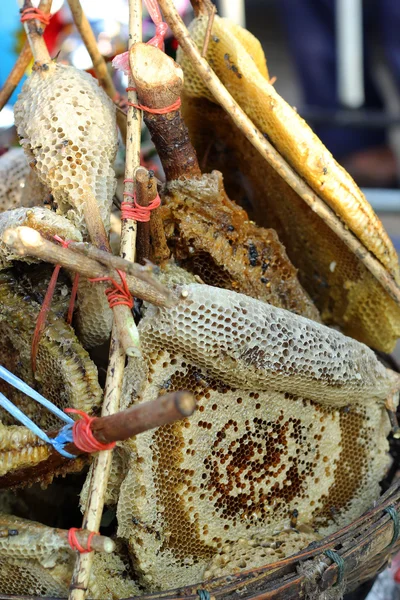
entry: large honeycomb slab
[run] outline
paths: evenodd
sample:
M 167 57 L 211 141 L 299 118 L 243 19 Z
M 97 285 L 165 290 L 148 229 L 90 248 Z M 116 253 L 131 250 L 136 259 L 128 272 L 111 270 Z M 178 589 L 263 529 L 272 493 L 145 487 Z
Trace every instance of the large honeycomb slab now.
M 389 421 L 379 396 L 394 386 L 398 376 L 386 373 L 369 349 L 319 324 L 236 293 L 191 283 L 185 287 L 186 299 L 170 310 L 149 308 L 140 326 L 145 365 L 132 359 L 127 368 L 124 398 L 126 404 L 149 401 L 164 393 L 186 388 L 196 396 L 198 410 L 191 418 L 141 435 L 124 445 L 130 457 L 118 504 L 119 535 L 128 542 L 142 584 L 149 590 L 169 589 L 172 579 L 177 586 L 195 583 L 220 563 L 211 561 L 227 546 L 239 540 L 256 534 L 265 539 L 289 526 L 294 511 L 298 512 L 298 526 L 307 526 L 310 536 L 327 534 L 362 514 L 379 495 L 379 482 L 388 464 L 388 443 Z M 298 325 L 289 329 L 283 325 L 283 319 Z M 257 562 L 260 552 L 248 559 Z

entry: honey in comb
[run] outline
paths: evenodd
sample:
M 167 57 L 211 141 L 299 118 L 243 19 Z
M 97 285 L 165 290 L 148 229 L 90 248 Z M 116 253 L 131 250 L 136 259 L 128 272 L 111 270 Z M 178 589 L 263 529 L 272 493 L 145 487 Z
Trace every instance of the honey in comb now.
M 379 483 L 388 464 L 388 442 L 389 422 L 382 402 L 371 388 L 360 394 L 356 388 L 367 383 L 358 379 L 355 355 L 340 355 L 347 343 L 359 352 L 379 370 L 378 363 L 368 349 L 323 326 L 240 294 L 204 285 L 185 285 L 186 299 L 170 310 L 149 308 L 139 327 L 145 364 L 130 359 L 126 373 L 123 404 L 153 400 L 161 394 L 183 389 L 191 391 L 196 397 L 198 411 L 190 418 L 143 434 L 123 444 L 130 457 L 118 504 L 118 535 L 128 542 L 141 585 L 152 591 L 183 585 L 199 581 L 215 556 L 223 551 L 224 546 L 258 533 L 265 538 L 288 527 L 294 509 L 299 513 L 298 524 L 323 536 L 350 522 L 368 508 L 379 495 Z M 262 337 L 269 362 L 255 371 L 249 363 L 246 373 L 239 364 L 252 343 L 259 345 Z M 331 353 L 326 363 L 318 365 L 321 355 L 307 345 L 312 339 L 318 348 L 321 332 L 334 344 L 325 345 L 322 354 Z M 284 391 L 278 373 L 290 354 L 296 359 L 283 382 L 292 392 Z M 279 325 L 279 315 L 297 322 L 299 329 L 288 332 L 270 325 Z M 261 383 L 259 370 L 271 368 L 271 378 Z M 264 310 L 275 314 L 273 321 L 266 323 Z M 295 372 L 309 381 L 303 388 Z M 326 375 L 330 364 L 340 370 Z M 352 370 L 353 386 L 348 379 L 347 369 Z M 297 347 L 289 347 L 288 340 L 296 340 Z M 307 373 L 307 363 L 315 369 Z M 293 393 L 295 388 L 309 393 Z M 320 389 L 318 377 L 325 381 Z
M 291 262 L 298 270 L 298 278 L 318 309 L 324 323 L 339 326 L 343 332 L 376 349 L 386 352 L 392 351 L 400 334 L 400 308 L 363 264 L 331 230 L 269 165 L 238 130 L 232 135 L 234 124 L 221 108 L 208 100 L 190 98 L 186 96 L 183 100 L 182 110 L 193 142 L 200 158 L 207 155 L 206 172 L 216 168 L 223 172 L 227 193 L 234 200 L 239 199 L 241 193 L 238 189 L 244 177 L 246 184 L 246 193 L 252 204 L 251 216 L 260 225 L 273 228 L 284 246 Z M 235 167 L 238 177 L 234 178 Z
M 66 310 L 69 298 L 64 292 L 65 284 L 61 278 L 55 293 L 54 306 L 49 312 L 45 329 L 38 348 L 36 372 L 34 376 L 31 369 L 31 343 L 36 321 L 40 308 L 39 298 L 34 299 L 23 285 L 20 276 L 16 277 L 14 271 L 10 270 L 0 274 L 0 364 L 40 392 L 60 409 L 69 408 L 79 408 L 90 414 L 101 403 L 102 391 L 99 385 L 97 370 L 86 351 L 82 348 L 73 331 L 56 312 L 62 313 Z M 60 427 L 60 420 L 28 397 L 1 381 L 0 388 L 9 399 L 18 406 L 43 429 L 49 430 Z M 13 420 L 6 412 L 0 411 L 3 424 L 14 424 Z M 43 281 L 43 289 L 47 285 Z
M 296 270 L 290 262 L 283 247 L 274 231 L 260 228 L 250 221 L 245 211 L 230 200 L 225 193 L 221 174 L 215 171 L 200 177 L 169 182 L 163 197 L 163 206 L 160 212 L 169 245 L 175 257 L 183 267 L 199 276 L 207 284 L 240 292 L 317 321 L 321 320 L 318 312 L 298 281 Z
M 399 267 L 396 251 L 381 223 L 359 188 L 348 174 L 334 159 L 331 154 L 301 117 L 287 104 L 270 83 L 265 59 L 257 39 L 239 26 L 216 16 L 213 22 L 213 31 L 207 49 L 207 58 L 216 74 L 261 133 L 267 136 L 281 154 L 295 170 L 343 220 L 348 227 L 387 269 L 397 282 L 400 278 Z M 177 57 L 184 71 L 186 93 L 192 97 L 213 98 L 186 55 L 180 50 Z M 191 36 L 201 51 L 203 45 L 209 19 L 202 17 L 194 20 L 190 27 Z
M 50 191 L 54 198 L 58 212 L 68 218 L 85 236 L 87 232 L 83 212 L 85 194 L 93 194 L 106 230 L 109 231 L 112 200 L 116 185 L 116 181 L 113 166 L 118 144 L 115 110 L 115 106 L 91 75 L 69 66 L 51 63 L 46 71 L 34 71 L 24 84 L 15 105 L 15 121 L 21 144 L 30 160 L 34 160 L 36 173 L 39 179 Z M 82 277 L 78 289 L 78 300 L 77 327 L 83 344 L 87 349 L 99 345 L 109 338 L 112 322 L 112 313 L 104 294 L 105 285 L 93 285 Z

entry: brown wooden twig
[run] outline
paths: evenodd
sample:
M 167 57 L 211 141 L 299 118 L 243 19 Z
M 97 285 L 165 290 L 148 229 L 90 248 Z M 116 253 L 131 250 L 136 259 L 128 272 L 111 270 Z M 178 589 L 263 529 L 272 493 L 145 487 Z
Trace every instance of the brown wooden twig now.
M 174 105 L 180 97 L 183 85 L 183 76 L 181 68 L 169 57 L 156 47 L 141 43 L 135 45 L 131 51 L 131 65 L 132 73 L 141 105 L 154 109 L 164 109 Z M 175 180 L 181 178 L 191 178 L 202 175 L 201 174 L 195 151 L 190 141 L 187 128 L 178 109 L 164 114 L 154 114 L 148 111 L 144 110 L 144 119 L 160 157 L 165 173 L 167 181 Z
M 25 41 L 24 45 L 14 66 L 0 92 L 0 111 L 5 106 L 21 80 L 27 69 L 32 58 L 32 52 L 28 41 Z
M 289 165 L 257 128 L 234 99 L 219 79 L 206 60 L 201 55 L 189 32 L 178 13 L 172 0 L 158 0 L 164 17 L 183 50 L 187 55 L 199 76 L 213 95 L 215 99 L 228 114 L 235 124 L 260 154 L 285 181 L 349 248 L 380 283 L 385 290 L 396 303 L 400 305 L 400 289 L 393 278 L 379 260 L 375 258 L 359 240 L 355 235 L 350 232 L 335 213 L 327 205 Z
M 157 192 L 157 187 L 155 178 L 150 176 L 149 171 L 143 167 L 139 167 L 136 171 L 136 199 L 138 205 L 146 207 L 156 198 Z M 150 221 L 146 222 L 138 222 L 137 229 L 137 235 L 136 248 L 137 254 L 136 259 L 138 263 L 143 264 L 150 258 Z
M 205 36 L 201 55 L 204 57 L 207 55 L 208 48 L 212 30 L 213 25 L 216 12 L 216 7 L 213 5 L 211 5 L 209 12 L 207 27 Z
M 119 276 L 115 270 L 105 268 L 102 264 L 95 260 L 45 239 L 38 231 L 28 227 L 19 227 L 14 229 L 7 229 L 3 235 L 3 241 L 21 256 L 31 256 L 52 264 L 59 264 L 65 268 L 79 273 L 87 278 L 110 277 L 119 282 Z M 163 288 L 163 292 L 160 291 L 160 283 L 155 289 L 148 282 L 144 282 L 132 276 L 127 276 L 126 280 L 130 291 L 133 295 L 159 306 L 173 306 L 176 301 L 167 288 Z
M 115 102 L 118 97 L 118 93 L 114 85 L 105 60 L 98 48 L 96 39 L 90 24 L 81 6 L 80 0 L 68 0 L 69 5 L 75 25 L 92 60 L 93 68 L 97 78 L 101 86 L 110 98 Z M 127 129 L 126 116 L 123 111 L 117 110 L 117 123 L 120 130 L 124 143 L 126 139 Z
M 47 65 L 52 61 L 46 45 L 43 40 L 44 26 L 39 20 L 33 19 L 24 22 L 24 26 L 35 62 L 35 67 L 40 69 L 43 65 Z M 52 2 L 52 0 L 45 0 L 43 9 L 46 13 L 50 13 Z M 33 7 L 31 0 L 25 0 L 22 2 L 20 0 L 20 5 L 22 4 L 22 10 Z
M 164 395 L 153 401 L 133 406 L 126 410 L 108 417 L 96 418 L 91 427 L 94 437 L 102 443 L 106 443 L 125 440 L 146 431 L 174 422 L 183 418 L 191 416 L 195 410 L 196 404 L 194 397 L 189 392 L 181 391 Z

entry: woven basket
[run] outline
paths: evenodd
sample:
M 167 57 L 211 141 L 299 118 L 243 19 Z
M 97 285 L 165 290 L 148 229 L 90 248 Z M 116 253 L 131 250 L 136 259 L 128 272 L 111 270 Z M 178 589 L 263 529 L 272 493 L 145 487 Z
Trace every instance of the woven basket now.
M 176 600 L 184 598 L 188 600 L 208 600 L 212 599 L 237 600 L 241 598 L 249 600 L 296 600 L 300 598 L 308 598 L 317 599 L 321 593 L 336 586 L 339 598 L 345 593 L 352 591 L 364 582 L 375 577 L 379 573 L 390 563 L 391 558 L 400 548 L 400 479 L 397 479 L 380 498 L 375 507 L 349 525 L 295 555 L 263 567 L 216 579 L 209 582 L 155 594 L 140 596 L 140 600 Z M 0 600 L 45 600 L 39 597 L 2 595 L 0 591 Z M 57 600 L 47 596 L 46 600 Z

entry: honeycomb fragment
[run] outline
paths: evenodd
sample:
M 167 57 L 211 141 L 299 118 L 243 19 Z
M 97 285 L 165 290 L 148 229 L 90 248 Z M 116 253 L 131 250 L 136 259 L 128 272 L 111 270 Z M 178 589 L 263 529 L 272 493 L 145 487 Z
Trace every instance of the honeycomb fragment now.
M 48 316 L 47 324 L 38 348 L 36 372 L 34 377 L 31 368 L 31 341 L 38 313 L 40 309 L 39 298 L 34 299 L 21 284 L 20 277 L 16 279 L 12 270 L 0 274 L 0 363 L 17 376 L 36 389 L 62 410 L 67 407 L 79 408 L 90 413 L 100 405 L 102 398 L 102 391 L 99 385 L 96 367 L 78 341 L 72 329 L 51 309 Z M 4 382 L 0 380 L 0 390 L 43 429 L 47 430 L 59 428 L 61 421 L 38 404 Z M 65 311 L 68 299 L 63 290 L 66 286 L 60 281 L 55 297 L 55 308 L 60 311 L 62 303 Z M 14 424 L 13 418 L 1 410 L 1 419 L 4 424 Z
M 69 546 L 65 538 L 61 539 L 57 530 L 32 521 L 5 514 L 0 514 L 0 531 L 14 530 L 19 533 L 9 536 L 0 537 L 0 588 L 2 593 L 17 596 L 67 597 L 76 555 Z M 110 600 L 137 595 L 139 590 L 131 576 L 128 563 L 122 550 L 118 548 L 114 554 L 95 553 L 93 567 L 89 584 L 89 597 L 95 600 Z
M 4 426 L 0 421 L 0 477 L 11 471 L 28 467 L 34 466 L 40 462 L 47 459 L 50 453 L 50 447 L 37 437 L 26 427 L 14 425 Z
M 182 59 L 185 75 L 186 93 L 182 100 L 182 108 L 184 117 L 201 163 L 205 163 L 206 172 L 217 169 L 223 172 L 227 193 L 233 200 L 250 202 L 253 208 L 249 215 L 260 225 L 275 229 L 293 264 L 298 270 L 299 280 L 316 305 L 325 323 L 339 326 L 343 332 L 380 351 L 391 352 L 400 336 L 400 308 L 359 260 L 336 235 L 265 161 L 237 128 L 229 116 L 219 106 L 207 99 L 197 79 L 193 79 L 191 67 Z M 251 53 L 262 76 L 266 76 L 265 61 L 256 60 L 260 50 Z M 297 135 L 287 143 L 304 144 Z M 215 52 L 218 37 L 213 39 L 210 52 Z M 259 43 L 253 38 L 254 50 L 258 49 Z M 232 81 L 228 88 L 231 93 L 235 92 Z M 269 118 L 275 111 L 268 109 Z M 267 129 L 261 126 L 261 130 L 267 134 Z M 239 85 L 242 80 L 235 77 Z M 223 80 L 223 73 L 217 72 Z
M 213 23 L 213 30 L 208 46 L 207 59 L 221 81 L 261 132 L 269 138 L 277 149 L 299 174 L 343 220 L 351 231 L 355 233 L 366 247 L 381 261 L 396 280 L 400 280 L 399 264 L 396 252 L 384 228 L 363 194 L 345 170 L 339 165 L 306 123 L 283 99 L 270 83 L 265 61 L 258 40 L 238 26 L 217 16 Z M 186 93 L 190 96 L 214 100 L 199 77 L 187 56 L 180 50 L 178 59 L 184 71 Z M 201 50 L 203 45 L 208 23 L 208 17 L 200 17 L 192 22 L 190 29 L 191 36 Z
M 95 197 L 106 231 L 109 232 L 112 201 L 116 186 L 113 164 L 117 149 L 118 140 L 114 105 L 92 76 L 69 66 L 51 63 L 45 72 L 34 71 L 24 84 L 15 106 L 15 120 L 21 143 L 29 159 L 34 160 L 36 172 L 39 178 L 51 191 L 59 213 L 68 218 L 85 236 L 87 232 L 84 216 L 85 196 L 89 194 Z M 77 316 L 80 338 L 85 347 L 93 347 L 109 339 L 112 322 L 112 313 L 105 297 L 103 285 L 92 285 L 82 278 L 78 291 L 78 303 L 79 311 Z
M 380 397 L 384 399 L 388 389 L 398 384 L 398 378 L 381 367 L 369 349 L 317 323 L 234 292 L 197 284 L 185 285 L 185 299 L 171 310 L 149 308 L 139 327 L 145 364 L 130 359 L 126 372 L 124 398 L 126 404 L 152 400 L 161 394 L 186 389 L 195 395 L 198 409 L 191 418 L 144 433 L 124 443 L 130 458 L 128 471 L 122 484 L 117 512 L 119 526 L 118 535 L 128 542 L 141 585 L 152 591 L 190 584 L 201 579 L 213 559 L 225 546 L 258 533 L 268 537 L 289 527 L 293 511 L 297 511 L 299 528 L 323 536 L 350 522 L 364 512 L 380 494 L 379 482 L 389 462 L 387 436 L 391 426 Z
M 58 207 L 59 212 L 70 219 L 83 234 L 86 230 L 83 215 L 83 195 L 89 190 L 93 193 L 97 201 L 104 224 L 108 231 L 112 199 L 115 189 L 115 178 L 112 166 L 115 158 L 118 143 L 114 105 L 92 76 L 69 66 L 51 63 L 45 74 L 35 70 L 24 84 L 15 105 L 15 121 L 21 144 L 29 159 L 33 159 L 38 177 L 50 190 Z
M 33 206 L 35 198 L 29 198 L 30 194 L 26 197 L 27 203 L 24 202 L 26 183 L 31 171 L 24 152 L 21 148 L 12 148 L 0 157 L 0 212 L 23 206 Z
M 260 228 L 250 221 L 245 211 L 229 200 L 224 190 L 221 174 L 216 171 L 209 175 L 204 175 L 200 178 L 181 180 L 169 182 L 163 199 L 165 203 L 160 211 L 169 244 L 175 257 L 183 267 L 196 274 L 207 284 L 240 292 L 317 321 L 320 321 L 318 312 L 298 282 L 296 270 L 290 262 L 274 231 Z
M 225 544 L 222 548 L 219 554 L 215 555 L 207 566 L 203 576 L 205 580 L 221 577 L 246 570 L 264 566 L 279 561 L 300 551 L 306 549 L 308 545 L 322 538 L 314 533 L 299 532 L 298 530 L 289 528 L 284 530 L 276 535 L 266 535 L 261 532 L 253 535 L 248 539 L 242 538 L 233 543 Z

